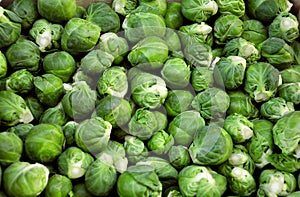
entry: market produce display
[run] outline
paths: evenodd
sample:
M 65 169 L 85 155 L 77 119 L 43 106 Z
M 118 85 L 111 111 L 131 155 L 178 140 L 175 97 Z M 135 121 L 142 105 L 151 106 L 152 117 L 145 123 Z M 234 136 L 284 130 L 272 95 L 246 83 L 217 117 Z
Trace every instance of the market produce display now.
M 300 197 L 300 55 L 299 22 L 292 3 L 287 0 L 183 0 L 179 2 L 168 2 L 164 0 L 113 0 L 111 4 L 95 1 L 83 7 L 74 0 L 14 0 L 0 10 L 0 197 L 81 197 L 104 196 L 137 197 L 226 197 L 243 196 L 274 197 L 281 196 Z

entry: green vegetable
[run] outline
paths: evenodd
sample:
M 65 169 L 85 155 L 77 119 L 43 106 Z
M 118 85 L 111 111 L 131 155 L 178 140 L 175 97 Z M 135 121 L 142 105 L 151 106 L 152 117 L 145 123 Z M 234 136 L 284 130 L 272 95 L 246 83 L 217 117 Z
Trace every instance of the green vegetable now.
M 283 84 L 288 83 L 293 83 L 300 82 L 300 66 L 296 65 L 295 65 L 281 71 L 280 70 L 281 79 L 282 77 L 282 82 Z
M 48 183 L 45 189 L 45 196 L 48 197 L 65 197 L 69 195 L 72 189 L 72 184 L 71 180 L 64 176 L 63 175 L 55 174 L 49 178 Z
M 149 140 L 147 144 L 150 151 L 151 151 L 159 155 L 166 154 L 169 150 L 174 144 L 174 137 L 163 130 L 162 130 L 155 132 Z
M 208 68 L 204 67 L 196 67 L 196 68 L 192 70 L 191 75 L 191 84 L 195 91 L 198 92 L 199 92 L 213 86 L 214 81 L 213 74 L 213 69 Z
M 243 21 L 244 25 L 244 30 L 241 36 L 242 38 L 255 44 L 256 46 L 262 42 L 267 39 L 267 30 L 263 23 L 261 21 L 253 19 L 251 19 Z
M 24 142 L 30 130 L 34 125 L 29 123 L 25 123 L 21 124 L 18 124 L 14 126 L 9 128 L 9 129 L 6 131 L 11 132 L 15 134 Z
M 291 102 L 295 104 L 296 105 L 300 103 L 300 82 L 295 82 L 297 83 L 286 83 L 279 86 L 278 91 L 279 96 L 284 99 L 288 102 Z
M 194 98 L 194 96 L 190 91 L 184 90 L 170 90 L 169 92 L 168 90 L 168 95 L 164 103 L 165 108 L 168 115 L 171 116 L 176 116 L 182 112 L 186 111 L 191 109 L 191 104 Z
M 182 27 L 183 21 L 183 16 L 181 12 L 181 10 L 182 6 L 180 2 L 167 2 L 167 8 L 165 16 L 165 19 L 166 27 L 173 29 L 178 29 L 181 25 Z
M 0 162 L 1 166 L 7 166 L 14 163 L 15 162 L 20 161 L 21 155 L 23 151 L 23 143 L 21 139 L 14 133 L 10 132 L 1 132 L 0 135 L 1 142 L 0 149 Z
M 5 77 L 6 76 L 8 67 L 7 66 L 7 61 L 5 56 L 0 50 L 0 79 Z
M 25 69 L 20 69 L 22 70 L 18 70 L 11 74 L 6 80 L 6 90 L 9 90 L 17 93 L 24 94 L 29 93 L 34 87 L 33 80 L 34 82 L 34 77 L 30 72 Z
M 128 14 L 134 10 L 137 6 L 137 0 L 113 0 L 112 3 L 112 7 L 116 13 L 117 13 L 124 16 Z
M 182 145 L 178 145 L 176 146 L 172 146 L 169 151 L 168 153 L 168 157 L 171 164 L 173 166 L 177 169 L 181 169 L 187 166 L 191 163 L 191 159 L 188 150 L 188 148 Z
M 48 108 L 48 109 L 44 111 L 40 118 L 39 122 L 41 123 L 45 123 L 54 124 L 61 126 L 65 125 L 68 120 L 68 116 L 66 115 L 64 111 L 61 103 L 57 103 L 59 104 L 54 107 Z
M 128 160 L 131 163 L 135 163 L 138 161 L 139 161 L 148 156 L 148 150 L 143 141 L 136 137 L 135 136 L 127 135 L 125 138 L 124 146 Z
M 271 98 L 270 100 L 266 102 L 261 105 L 260 112 L 263 117 L 272 121 L 276 121 L 286 115 L 294 111 L 295 111 L 293 103 L 285 101 L 282 97 L 274 97 L 276 98 Z
M 235 1 L 227 0 L 216 0 L 216 1 L 218 5 L 218 11 L 222 14 L 231 14 L 235 15 L 239 17 L 243 16 L 245 13 L 245 2 L 242 0 L 233 0 Z

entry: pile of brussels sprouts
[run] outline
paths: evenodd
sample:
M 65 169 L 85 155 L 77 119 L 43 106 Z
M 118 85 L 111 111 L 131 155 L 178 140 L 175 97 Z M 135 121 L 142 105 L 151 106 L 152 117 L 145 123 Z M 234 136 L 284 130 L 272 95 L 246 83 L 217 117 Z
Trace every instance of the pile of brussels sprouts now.
M 274 197 L 281 196 L 300 197 L 300 57 L 299 24 L 296 17 L 291 11 L 292 3 L 287 0 L 185 0 L 179 2 L 168 2 L 164 0 L 113 0 L 111 5 L 101 2 L 95 2 L 83 7 L 74 0 L 15 0 L 6 8 L 0 6 L 0 197 L 79 197 L 102 196 L 139 197 L 200 197 L 243 196 Z

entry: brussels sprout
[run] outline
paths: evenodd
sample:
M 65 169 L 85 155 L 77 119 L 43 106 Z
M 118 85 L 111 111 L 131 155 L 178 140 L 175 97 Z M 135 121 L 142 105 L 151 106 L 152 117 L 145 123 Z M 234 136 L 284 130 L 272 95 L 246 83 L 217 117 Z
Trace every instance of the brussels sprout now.
M 140 6 L 144 6 L 144 5 L 148 6 L 153 9 L 157 10 L 157 11 L 160 15 L 164 17 L 166 13 L 167 9 L 167 1 L 165 0 L 150 0 L 152 1 L 146 0 L 139 0 L 139 4 Z
M 21 124 L 18 124 L 14 126 L 9 128 L 9 129 L 6 131 L 11 132 L 15 134 L 24 142 L 30 130 L 34 125 L 29 123 L 25 123 Z
M 76 11 L 72 18 L 83 18 L 85 13 L 86 13 L 86 8 L 82 6 L 78 5 L 76 7 Z
M 10 45 L 5 54 L 8 62 L 10 66 L 13 70 L 26 69 L 30 71 L 36 71 L 39 69 L 40 55 L 40 51 L 37 45 L 31 41 L 21 38 L 15 43 L 11 45 Z
M 77 127 L 79 123 L 78 123 L 74 121 L 69 121 L 62 127 L 63 131 L 66 141 L 66 146 L 71 146 L 75 144 L 75 132 Z
M 45 123 L 54 124 L 61 126 L 65 125 L 65 124 L 68 120 L 68 116 L 66 115 L 64 111 L 61 103 L 57 103 L 59 104 L 54 107 L 48 108 L 48 109 L 44 111 L 40 118 L 39 122 L 41 123 Z
M 46 0 L 40 0 L 37 2 L 37 6 L 39 14 L 50 21 L 58 23 L 62 23 L 66 21 L 71 19 L 74 15 L 76 11 L 76 0 L 59 0 L 56 2 L 50 2 Z M 51 12 L 48 11 L 51 10 Z
M 229 158 L 233 148 L 233 143 L 231 138 L 229 134 L 222 128 L 215 124 L 210 124 L 210 125 L 202 127 L 195 135 L 192 143 L 189 148 L 189 152 L 193 163 L 201 165 L 219 165 L 225 161 Z
M 293 192 L 287 195 L 287 197 L 298 197 L 300 195 L 300 191 L 296 191 L 294 192 Z
M 261 173 L 259 177 L 259 187 L 257 192 L 257 196 L 286 196 L 294 191 L 296 188 L 297 182 L 296 184 L 296 179 L 293 174 L 277 170 L 271 169 L 266 169 L 261 172 Z
M 278 154 L 272 153 L 274 154 L 267 155 L 267 159 L 273 167 L 274 167 L 278 170 L 292 173 L 297 172 L 300 168 L 300 159 L 295 157 L 296 156 L 282 154 Z
M 40 117 L 44 111 L 44 107 L 36 97 L 35 97 L 30 96 L 25 98 L 26 105 L 27 105 L 33 117 L 31 118 L 34 120 L 38 122 L 40 118 Z
M 282 82 L 283 84 L 288 83 L 293 83 L 300 82 L 300 66 L 296 65 L 295 65 L 281 71 L 280 70 L 281 79 L 282 77 Z
M 210 46 L 205 44 L 199 43 L 190 43 L 192 44 L 188 44 L 184 49 L 184 56 L 189 64 L 195 67 L 208 67 L 211 65 L 212 59 L 212 51 Z
M 23 152 L 23 143 L 21 139 L 15 134 L 11 132 L 1 132 L 0 135 L 1 142 L 0 145 L 0 164 L 3 166 L 7 166 L 11 164 L 20 160 L 22 152 Z
M 75 71 L 76 65 L 74 58 L 67 52 L 63 51 L 59 51 L 57 52 L 51 53 L 45 56 L 43 60 L 43 71 L 44 69 L 45 73 L 52 74 L 62 79 L 63 82 L 68 82 L 72 76 Z
M 280 84 L 280 73 L 275 67 L 268 63 L 264 62 L 260 62 L 250 65 L 246 71 L 244 87 L 244 89 L 250 96 L 252 99 L 253 97 L 256 102 L 260 102 L 269 100 L 276 93 L 277 89 Z
M 163 130 L 161 130 L 156 132 L 155 132 L 149 140 L 147 144 L 150 151 L 154 152 L 154 153 L 159 155 L 166 154 L 169 150 L 174 144 L 174 140 L 173 136 L 169 134 Z
M 182 7 L 180 2 L 167 2 L 167 8 L 165 16 L 165 21 L 166 27 L 173 29 L 177 29 L 183 25 L 183 16 L 181 10 Z
M 160 37 L 164 37 L 166 30 L 166 26 L 163 17 L 160 16 L 156 14 L 149 12 L 135 12 L 127 15 L 124 20 L 122 26 L 125 32 L 125 37 L 131 42 L 137 42 L 147 37 L 152 36 Z
M 178 145 L 176 146 L 172 146 L 169 151 L 168 153 L 168 157 L 171 164 L 172 165 L 177 169 L 181 169 L 187 166 L 191 163 L 191 159 L 188 150 L 188 148 L 182 145 Z
M 165 35 L 163 39 L 168 47 L 170 54 L 171 52 L 172 57 L 177 57 L 184 58 L 180 56 L 182 52 L 181 50 L 182 48 L 180 39 L 178 34 L 175 30 L 168 28 L 167 27 Z
M 99 27 L 95 24 L 84 19 L 78 18 L 71 18 L 66 24 L 63 31 L 61 39 L 61 46 L 63 50 L 73 54 L 71 55 L 80 53 L 87 52 L 93 49 L 97 43 L 100 36 L 101 28 Z
M 212 87 L 214 83 L 213 74 L 213 69 L 212 69 L 205 67 L 197 67 L 193 69 L 191 75 L 191 84 L 193 88 L 196 92 L 199 92 L 209 88 L 210 87 Z
M 5 192 L 10 196 L 26 197 L 29 196 L 38 196 L 46 187 L 48 180 L 49 171 L 46 166 L 38 163 L 32 164 L 25 162 L 15 162 L 6 168 L 3 174 L 3 184 Z
M 37 97 L 42 104 L 52 107 L 58 104 L 58 103 L 65 93 L 63 83 L 61 79 L 52 74 L 43 74 L 43 75 L 35 77 L 33 82 L 35 87 L 35 92 L 37 96 Z
M 125 136 L 124 146 L 128 160 L 131 163 L 135 163 L 139 161 L 148 156 L 148 150 L 143 141 L 136 137 L 134 136 L 129 135 Z
M 24 94 L 28 93 L 34 88 L 34 84 L 33 83 L 34 77 L 30 72 L 25 69 L 20 69 L 22 70 L 18 70 L 11 74 L 6 80 L 6 90 L 10 90 L 17 93 Z
M 251 19 L 243 21 L 244 25 L 244 30 L 241 36 L 242 38 L 255 44 L 256 45 L 260 44 L 262 42 L 267 39 L 267 30 L 263 23 L 261 21 L 253 19 Z
M 195 133 L 196 133 L 205 126 L 205 122 L 204 120 L 201 116 L 199 112 L 190 110 L 191 111 L 185 111 L 177 115 L 170 123 L 168 127 L 168 132 L 174 137 L 175 141 L 176 144 L 189 146 L 192 141 L 194 138 Z
M 30 160 L 45 163 L 53 162 L 62 152 L 63 146 L 65 141 L 62 129 L 59 126 L 51 124 L 47 124 L 43 123 L 44 124 L 39 124 L 34 126 L 30 131 L 27 136 L 24 143 L 25 147 L 25 150 L 26 154 Z
M 131 166 L 123 173 L 118 177 L 117 184 L 117 192 L 120 197 L 135 196 L 161 196 L 162 194 L 162 185 L 157 174 L 156 173 L 154 168 L 148 165 L 134 165 L 136 166 Z
M 232 14 L 225 14 L 227 15 L 222 15 L 217 19 L 215 20 L 214 27 L 214 35 L 216 39 L 215 42 L 218 44 L 224 44 L 228 41 L 234 38 L 240 37 L 242 35 L 243 31 L 243 24 L 242 20 L 239 19 L 239 17 Z
M 291 45 L 294 51 L 295 55 L 294 59 L 295 57 L 295 63 L 299 65 L 300 65 L 300 42 L 296 41 L 295 41 L 291 43 Z
M 114 66 L 110 68 L 109 68 L 104 71 L 102 75 L 99 79 L 97 85 L 97 90 L 98 92 L 101 96 L 108 95 L 119 97 L 123 98 L 126 94 L 128 90 L 128 81 L 125 68 L 123 67 Z
M 23 98 L 20 96 L 10 91 L 0 91 L 0 104 L 1 108 L 0 113 L 0 125 L 3 126 L 13 126 L 19 123 L 28 123 L 32 121 L 34 117 L 33 116 L 30 110 L 27 106 Z
M 6 58 L 4 54 L 0 51 L 0 79 L 5 77 L 7 73 L 7 69 L 8 69 Z
M 272 98 L 266 102 L 261 105 L 260 112 L 263 117 L 272 121 L 276 121 L 281 118 L 285 115 L 295 111 L 294 106 L 292 102 L 288 102 L 283 99 L 284 98 L 278 97 L 274 97 L 276 98 Z
M 218 4 L 213 0 L 183 0 L 182 3 L 182 8 L 181 10 L 184 17 L 191 21 L 199 23 L 205 21 L 217 13 L 218 9 Z
M 83 183 L 79 183 L 73 186 L 73 188 L 72 193 L 73 197 L 93 197 L 93 196 L 87 189 L 85 184 Z
M 136 0 L 113 0 L 112 3 L 112 7 L 115 12 L 121 15 L 125 16 L 129 14 L 131 12 L 137 7 L 138 1 Z
M 164 103 L 165 109 L 166 107 L 166 111 L 169 116 L 176 116 L 182 112 L 189 110 L 191 108 L 191 104 L 194 98 L 194 96 L 190 91 L 184 90 L 170 90 L 172 91 L 168 91 L 168 95 Z
M 112 125 L 108 122 L 104 120 L 100 117 L 94 117 L 94 118 L 83 120 L 85 121 L 80 122 L 76 129 L 75 136 L 75 140 L 78 147 L 87 152 L 88 152 L 93 155 L 100 153 L 107 145 L 109 140 L 111 131 L 112 129 Z
M 235 15 L 239 17 L 243 16 L 245 13 L 245 2 L 242 0 L 233 0 L 235 1 L 227 0 L 216 0 L 218 7 L 218 11 L 222 14 L 231 14 Z
M 291 102 L 295 104 L 296 105 L 300 103 L 300 82 L 295 82 L 297 83 L 290 83 L 282 84 L 278 89 L 279 96 L 284 99 L 288 102 Z
M 168 47 L 162 39 L 158 37 L 152 36 L 144 39 L 138 42 L 132 49 L 129 53 L 128 56 L 128 60 L 131 64 L 131 66 L 137 66 L 138 68 L 150 70 L 151 69 L 161 68 L 168 57 Z
M 216 197 L 220 197 L 224 194 L 226 190 L 227 182 L 225 177 L 219 174 L 218 174 L 207 167 L 203 166 L 194 165 L 190 165 L 182 169 L 179 174 L 178 182 L 180 190 L 183 196 L 199 196 L 208 197 L 212 196 Z
M 62 175 L 56 174 L 49 178 L 48 183 L 45 189 L 45 197 L 67 197 L 70 193 L 72 190 L 72 183 L 70 179 Z

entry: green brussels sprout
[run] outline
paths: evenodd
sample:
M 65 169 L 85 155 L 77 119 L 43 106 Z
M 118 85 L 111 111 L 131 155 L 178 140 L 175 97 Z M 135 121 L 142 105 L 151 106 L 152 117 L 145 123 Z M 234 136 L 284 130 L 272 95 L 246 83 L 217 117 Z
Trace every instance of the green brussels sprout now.
M 123 16 L 125 16 L 129 14 L 131 12 L 137 7 L 138 3 L 138 1 L 136 0 L 113 0 L 112 3 L 112 7 L 115 12 Z
M 96 159 L 88 168 L 85 175 L 85 184 L 87 189 L 92 195 L 99 196 L 107 196 L 109 193 L 113 188 L 117 180 L 117 172 L 114 166 L 113 166 L 111 158 L 103 158 L 99 159 Z
M 212 69 L 205 67 L 197 67 L 193 69 L 191 73 L 191 84 L 194 90 L 194 91 L 199 92 L 209 88 L 210 87 L 212 87 L 214 83 L 213 73 L 213 69 Z
M 233 146 L 232 138 L 230 136 L 224 129 L 216 124 L 211 124 L 208 126 L 204 126 L 198 131 L 196 133 L 192 143 L 189 147 L 189 152 L 193 163 L 201 165 L 218 165 L 226 161 L 230 156 L 232 152 Z
M 195 133 L 196 133 L 205 126 L 205 121 L 201 116 L 199 112 L 191 110 L 187 111 L 182 112 L 176 116 L 174 118 L 170 123 L 168 127 L 168 131 L 174 138 L 176 144 L 178 145 L 182 145 L 189 146 L 192 141 L 193 141 Z
M 239 17 L 232 14 L 225 14 L 227 15 L 222 15 L 218 18 L 215 20 L 214 27 L 214 35 L 216 39 L 215 42 L 218 44 L 225 44 L 230 40 L 234 38 L 240 37 L 242 34 L 244 29 L 243 25 L 243 21 L 239 19 Z
M 76 11 L 76 0 L 59 0 L 56 2 L 50 2 L 46 0 L 40 0 L 37 2 L 37 6 L 39 14 L 43 17 L 50 21 L 58 23 L 62 23 L 71 19 L 74 15 Z M 48 11 L 51 10 L 51 12 Z
M 56 51 L 58 52 L 51 53 L 46 55 L 43 60 L 43 70 L 48 74 L 52 74 L 62 79 L 63 82 L 68 82 L 72 76 L 75 71 L 76 67 L 76 63 L 73 57 L 68 52 L 64 51 Z
M 278 170 L 292 173 L 297 172 L 300 168 L 300 159 L 295 157 L 296 156 L 290 155 L 280 154 L 272 153 L 274 154 L 267 155 L 267 159 L 273 167 L 274 167 Z
M 54 161 L 62 152 L 62 151 L 64 144 L 65 139 L 61 127 L 56 125 L 43 123 L 41 124 L 35 125 L 30 131 L 27 136 L 24 143 L 25 151 L 27 156 L 30 160 L 39 162 L 44 163 L 49 163 Z
M 78 5 L 76 7 L 76 11 L 72 18 L 84 18 L 84 14 L 86 13 L 86 8 L 82 6 Z
M 295 104 L 296 105 L 300 103 L 300 82 L 295 82 L 297 83 L 290 83 L 282 84 L 278 89 L 279 97 L 283 98 L 284 99 L 288 102 L 291 102 Z
M 264 119 L 255 119 L 251 122 L 253 122 L 253 135 L 249 142 L 248 142 L 246 146 L 249 154 L 255 163 L 256 167 L 260 169 L 267 165 L 269 163 L 269 159 L 266 158 L 270 155 L 272 155 L 274 146 L 273 141 L 272 130 L 273 126 L 272 122 L 269 121 Z
M 165 21 L 166 27 L 173 29 L 179 29 L 183 24 L 183 16 L 181 10 L 182 7 L 180 2 L 167 2 L 167 8 L 165 16 Z
M 298 197 L 300 195 L 300 191 L 296 191 L 294 192 L 293 192 L 287 195 L 287 197 Z
M 13 126 L 19 123 L 30 123 L 34 118 L 30 110 L 26 104 L 26 103 L 22 97 L 10 91 L 0 91 L 0 104 L 1 108 L 0 113 L 0 125 L 3 126 Z
M 184 56 L 186 59 L 188 64 L 195 67 L 208 67 L 211 65 L 212 61 L 212 50 L 210 46 L 205 44 L 194 42 L 195 43 L 188 44 L 184 49 Z
M 124 146 L 127 158 L 130 163 L 135 163 L 139 161 L 148 156 L 148 150 L 143 141 L 138 138 L 134 136 L 128 135 L 125 136 Z
M 162 184 L 159 179 L 158 175 L 156 173 L 154 168 L 148 165 L 134 165 L 136 166 L 131 166 L 123 173 L 118 177 L 117 184 L 117 192 L 120 197 L 135 196 L 161 196 L 162 194 Z
M 70 179 L 76 179 L 81 177 L 85 175 L 86 171 L 89 166 L 94 160 L 94 158 L 88 153 L 84 152 L 80 149 L 76 147 L 70 147 L 68 148 L 62 152 L 62 154 L 58 156 L 57 163 L 58 169 L 61 174 L 66 176 Z
M 193 165 L 191 165 L 184 168 L 179 172 L 179 176 L 178 181 L 180 192 L 181 192 L 183 196 L 199 196 L 208 197 L 212 196 L 216 197 L 220 197 L 225 193 L 227 184 L 227 181 L 225 177 L 219 174 L 218 174 L 207 167 L 203 166 Z
M 273 135 L 274 143 L 275 144 L 280 148 L 283 154 L 285 154 L 289 155 L 294 154 L 298 157 L 300 155 L 299 150 L 300 133 L 299 132 L 298 126 L 300 115 L 300 111 L 294 111 L 284 116 L 276 122 L 272 130 L 273 131 Z
M 105 70 L 102 75 L 99 79 L 97 83 L 97 90 L 101 97 L 102 96 L 109 95 L 123 98 L 127 93 L 128 89 L 128 81 L 125 68 L 123 67 L 114 66 Z
M 137 42 L 147 37 L 151 36 L 160 37 L 164 37 L 166 30 L 166 25 L 163 18 L 159 15 L 149 12 L 135 12 L 127 15 L 124 20 L 122 24 L 122 28 L 124 29 L 125 33 L 125 37 L 131 42 Z
M 156 9 L 159 14 L 164 17 L 166 13 L 167 9 L 167 1 L 165 0 L 139 0 L 139 4 L 140 6 L 144 6 L 144 5 L 148 6 L 153 9 Z
M 174 57 L 179 57 L 180 53 L 182 53 L 181 48 L 182 50 L 181 42 L 178 34 L 175 30 L 168 28 L 167 27 L 165 35 L 163 39 L 164 40 L 166 45 L 167 45 L 170 52 L 173 58 Z
M 73 197 L 93 197 L 93 196 L 87 189 L 85 184 L 83 183 L 77 183 L 79 184 L 75 184 L 73 187 L 72 193 Z
M 65 90 L 63 85 L 63 81 L 58 77 L 52 74 L 42 74 L 44 75 L 34 77 L 33 83 L 34 83 L 35 88 L 35 92 L 37 96 L 37 97 L 42 104 L 52 107 L 58 104 L 58 103 L 61 99 L 65 93 Z
M 89 4 L 86 10 L 85 17 L 86 20 L 95 24 L 100 27 L 102 32 L 112 32 L 117 33 L 120 28 L 120 19 L 116 12 L 106 3 L 104 2 L 95 2 L 90 4 Z
M 195 22 L 200 23 L 207 20 L 211 17 L 217 13 L 218 9 L 218 4 L 213 0 L 183 0 L 182 3 L 182 8 L 181 10 L 184 17 L 191 21 Z
M 215 63 L 214 72 L 214 81 L 221 86 L 224 85 L 226 89 L 232 90 L 233 89 L 240 87 L 243 83 L 246 67 L 246 59 L 240 56 L 230 56 L 226 57 L 221 57 L 219 61 Z
M 295 57 L 295 63 L 299 65 L 300 65 L 300 42 L 296 41 L 295 41 L 291 43 L 291 45 L 294 51 L 295 55 L 294 59 Z
M 100 36 L 101 28 L 95 24 L 84 19 L 78 18 L 71 18 L 66 24 L 64 28 L 64 30 L 61 37 L 61 46 L 63 50 L 68 52 L 72 54 L 76 54 L 90 51 L 94 48 L 98 41 Z
M 296 65 L 294 66 L 292 66 L 286 69 L 280 71 L 281 79 L 282 77 L 282 82 L 283 84 L 288 83 L 293 83 L 300 82 L 300 66 Z
M 257 102 L 267 101 L 268 100 L 275 95 L 277 89 L 281 82 L 280 79 L 280 74 L 278 70 L 273 66 L 270 64 L 266 62 L 259 62 L 254 64 L 250 65 L 246 71 L 244 86 L 244 89 L 250 96 L 252 98 Z
M 108 122 L 104 120 L 100 117 L 96 117 L 88 119 L 87 119 L 79 123 L 79 124 L 76 129 L 75 134 L 75 140 L 78 147 L 87 152 L 88 152 L 93 155 L 100 153 L 107 145 L 109 140 L 111 131 L 112 129 L 112 125 Z
M 39 121 L 40 117 L 44 111 L 44 107 L 36 97 L 30 96 L 25 98 L 26 105 L 27 105 L 33 117 L 31 118 L 37 122 Z
M 257 45 L 261 43 L 265 40 L 267 39 L 267 30 L 263 23 L 261 21 L 253 19 L 250 19 L 243 21 L 244 25 L 244 30 L 241 36 L 243 38 L 246 40 L 251 42 Z
M 182 145 L 178 145 L 176 146 L 172 146 L 169 151 L 168 153 L 168 157 L 171 165 L 175 167 L 177 169 L 181 169 L 187 166 L 191 163 L 191 159 L 188 150 L 188 148 Z
M 65 125 L 67 123 L 68 119 L 68 117 L 64 111 L 64 110 L 61 103 L 59 103 L 54 107 L 48 108 L 48 109 L 44 111 L 39 120 L 39 123 L 44 123 L 55 124 L 61 126 Z
M 191 108 L 191 104 L 194 98 L 194 96 L 190 91 L 184 90 L 170 90 L 169 92 L 168 90 L 168 95 L 164 103 L 165 108 L 168 115 L 171 116 L 176 116 L 181 113 L 190 109 Z
M 150 139 L 153 134 L 153 133 L 157 131 L 158 123 L 155 114 L 151 111 L 148 110 L 144 108 L 138 108 L 135 113 L 131 118 L 128 124 L 129 129 L 128 132 L 128 133 L 141 139 L 142 140 L 146 140 Z
M 75 144 L 75 132 L 79 123 L 78 123 L 74 121 L 69 121 L 62 127 L 63 131 L 66 141 L 66 146 L 71 146 Z
M 11 164 L 20 160 L 22 152 L 23 152 L 23 143 L 21 139 L 15 133 L 9 132 L 1 132 L 0 135 L 1 142 L 0 145 L 0 162 L 1 166 L 7 166 Z
M 195 110 L 199 111 L 202 117 L 206 119 L 211 120 L 216 118 L 221 117 L 226 114 L 226 112 L 229 107 L 230 103 L 230 99 L 227 93 L 224 91 L 220 89 L 215 87 L 211 87 L 197 94 L 191 104 L 191 105 Z
M 36 71 L 39 69 L 40 55 L 40 51 L 37 45 L 31 41 L 21 38 L 23 39 L 19 39 L 15 44 L 10 45 L 5 54 L 8 62 L 10 66 L 13 70 L 26 69 L 30 71 Z
M 242 0 L 233 0 L 235 1 L 227 0 L 216 0 L 218 7 L 218 11 L 222 14 L 231 14 L 235 15 L 239 17 L 243 16 L 245 13 L 245 2 Z
M 18 124 L 9 128 L 9 129 L 6 130 L 9 132 L 11 132 L 15 134 L 24 142 L 30 130 L 34 125 L 29 123 L 24 123 L 22 124 Z
M 276 98 L 272 98 L 266 102 L 261 105 L 260 112 L 263 117 L 272 121 L 276 121 L 281 118 L 285 115 L 295 111 L 293 103 L 285 101 L 285 99 L 280 97 L 274 97 Z
M 259 177 L 259 187 L 257 192 L 257 196 L 286 196 L 294 191 L 296 188 L 297 182 L 296 184 L 296 179 L 293 174 L 287 172 L 271 169 L 266 169 L 261 172 L 261 173 Z
M 45 189 L 45 197 L 67 197 L 70 193 L 72 190 L 72 183 L 70 179 L 62 175 L 56 174 L 49 178 L 48 183 Z
M 49 171 L 47 167 L 39 163 L 31 164 L 27 162 L 15 162 L 9 166 L 4 170 L 3 177 L 3 184 L 5 192 L 10 196 L 26 197 L 29 196 L 37 196 L 42 193 L 42 191 L 46 188 L 48 181 Z
M 152 69 L 161 68 L 168 57 L 168 47 L 164 41 L 161 38 L 153 36 L 151 36 L 139 41 L 132 49 L 129 53 L 128 56 L 128 61 L 130 62 L 131 66 L 135 66 L 139 68 L 144 69 L 150 70 Z
M 165 131 L 164 130 L 160 130 L 160 131 L 155 132 L 152 136 L 148 141 L 147 143 L 149 150 L 158 155 L 166 154 L 169 150 L 174 144 L 174 137 L 170 134 L 169 134 Z
M 25 69 L 21 69 L 14 72 L 7 78 L 6 83 L 6 90 L 8 90 L 22 94 L 25 94 L 30 92 L 34 87 L 33 80 L 34 82 L 34 77 L 30 72 Z
M 5 77 L 7 73 L 8 67 L 5 55 L 0 51 L 0 79 L 4 78 Z

